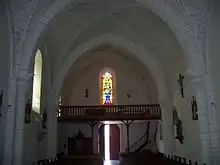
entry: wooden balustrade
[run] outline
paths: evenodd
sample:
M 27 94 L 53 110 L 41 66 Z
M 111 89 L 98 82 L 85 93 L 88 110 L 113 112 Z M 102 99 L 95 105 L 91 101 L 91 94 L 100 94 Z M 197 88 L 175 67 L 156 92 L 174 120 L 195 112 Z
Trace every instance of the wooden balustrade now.
M 101 121 L 108 120 L 155 120 L 160 120 L 161 118 L 161 109 L 159 104 L 146 104 L 144 105 L 121 105 L 101 106 L 60 106 L 57 112 L 57 116 L 58 120 L 97 120 Z
M 177 156 L 165 154 L 163 154 L 165 159 L 165 160 L 169 162 L 169 165 L 206 165 L 206 163 L 202 163 L 201 161 L 197 161 L 193 162 L 192 160 L 188 160 L 185 158 Z M 199 162 L 201 163 L 198 163 Z
M 53 157 L 49 159 L 44 159 L 36 161 L 37 162 L 32 163 L 32 165 L 58 165 L 58 159 L 55 157 Z

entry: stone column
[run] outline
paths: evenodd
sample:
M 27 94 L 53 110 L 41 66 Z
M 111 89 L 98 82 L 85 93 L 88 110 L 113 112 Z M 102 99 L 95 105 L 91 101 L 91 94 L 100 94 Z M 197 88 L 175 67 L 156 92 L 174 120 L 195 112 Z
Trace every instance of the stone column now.
M 16 77 L 15 79 L 14 77 L 9 80 L 8 103 L 7 117 L 6 122 L 6 126 L 5 141 L 4 158 L 3 164 L 11 165 L 11 162 L 13 154 L 13 149 L 14 131 L 15 113 L 16 107 L 15 109 L 16 89 Z
M 163 137 L 164 149 L 164 153 L 172 155 L 173 154 L 175 154 L 175 139 L 173 130 L 173 126 L 172 111 L 173 107 L 169 100 L 164 98 L 160 98 L 159 100 L 160 106 L 161 104 L 162 114 L 163 132 Z
M 47 135 L 48 139 L 48 144 L 47 157 L 49 158 L 56 157 L 57 151 L 57 123 L 58 125 L 57 121 L 57 117 L 56 113 L 58 108 L 58 104 L 56 100 L 57 99 L 50 99 L 52 100 L 48 100 L 50 101 L 48 115 L 48 132 L 47 130 L 48 136 Z M 56 98 L 54 97 L 49 97 L 52 98 Z
M 206 88 L 207 106 L 207 110 L 209 118 L 209 126 L 210 144 L 210 148 L 211 154 L 209 158 L 212 165 L 219 165 L 220 159 L 220 137 L 219 120 L 219 116 L 217 112 L 216 105 L 216 100 L 214 92 L 213 83 L 211 83 L 210 81 L 206 83 Z
M 23 137 L 24 133 L 24 118 L 26 102 L 26 91 L 28 88 L 28 80 L 30 77 L 26 75 L 24 75 L 17 78 L 17 91 L 16 98 L 17 96 L 16 105 L 16 109 L 15 114 L 16 114 L 15 118 L 15 122 L 14 135 L 15 135 L 14 139 L 14 143 L 13 156 L 12 165 L 22 165 L 24 164 L 23 159 L 24 159 L 23 155 L 24 151 L 23 149 L 24 145 L 23 141 L 24 141 Z
M 213 85 L 205 76 L 197 77 L 194 76 L 189 84 L 191 88 L 191 95 L 194 95 L 196 98 L 198 109 L 198 119 L 200 130 L 199 129 L 200 133 L 201 146 L 202 150 L 201 152 L 203 160 L 207 165 L 218 165 L 220 161 L 220 157 L 219 132 L 218 124 L 217 120 L 218 120 L 217 116 L 215 98 L 214 94 Z

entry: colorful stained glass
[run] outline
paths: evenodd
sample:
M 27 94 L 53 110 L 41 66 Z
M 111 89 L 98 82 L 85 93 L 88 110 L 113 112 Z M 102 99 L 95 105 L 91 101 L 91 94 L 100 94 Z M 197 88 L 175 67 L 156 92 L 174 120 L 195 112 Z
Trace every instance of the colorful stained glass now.
M 113 85 L 112 74 L 108 72 L 105 72 L 102 76 L 102 104 L 105 105 L 111 105 L 113 104 L 112 99 L 113 101 Z

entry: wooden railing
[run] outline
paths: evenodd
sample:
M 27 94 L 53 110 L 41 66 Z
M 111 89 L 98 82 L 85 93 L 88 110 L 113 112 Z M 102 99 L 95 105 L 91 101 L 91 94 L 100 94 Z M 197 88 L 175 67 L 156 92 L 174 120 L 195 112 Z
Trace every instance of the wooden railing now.
M 31 164 L 32 165 L 57 165 L 58 164 L 58 160 L 57 157 L 53 157 L 49 159 L 45 159 L 39 160 Z
M 177 156 L 165 154 L 161 153 L 161 155 L 164 155 L 164 157 L 168 165 L 206 165 L 206 163 L 202 163 L 201 161 L 192 161 L 192 160 Z
M 102 106 L 60 106 L 57 112 L 57 116 L 58 120 L 97 120 L 101 121 L 108 120 L 148 120 L 146 119 L 153 120 L 160 120 L 161 118 L 161 109 L 159 104 L 146 104 L 144 105 L 122 105 Z

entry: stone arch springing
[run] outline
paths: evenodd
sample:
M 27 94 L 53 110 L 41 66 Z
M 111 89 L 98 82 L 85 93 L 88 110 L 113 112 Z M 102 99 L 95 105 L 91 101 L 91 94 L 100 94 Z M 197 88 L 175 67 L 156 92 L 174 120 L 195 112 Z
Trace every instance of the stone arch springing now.
M 34 70 L 33 85 L 32 102 L 32 110 L 37 113 L 39 114 L 40 113 L 41 97 L 41 93 L 42 77 L 42 67 L 43 61 L 41 51 L 38 49 L 35 56 L 34 63 Z

